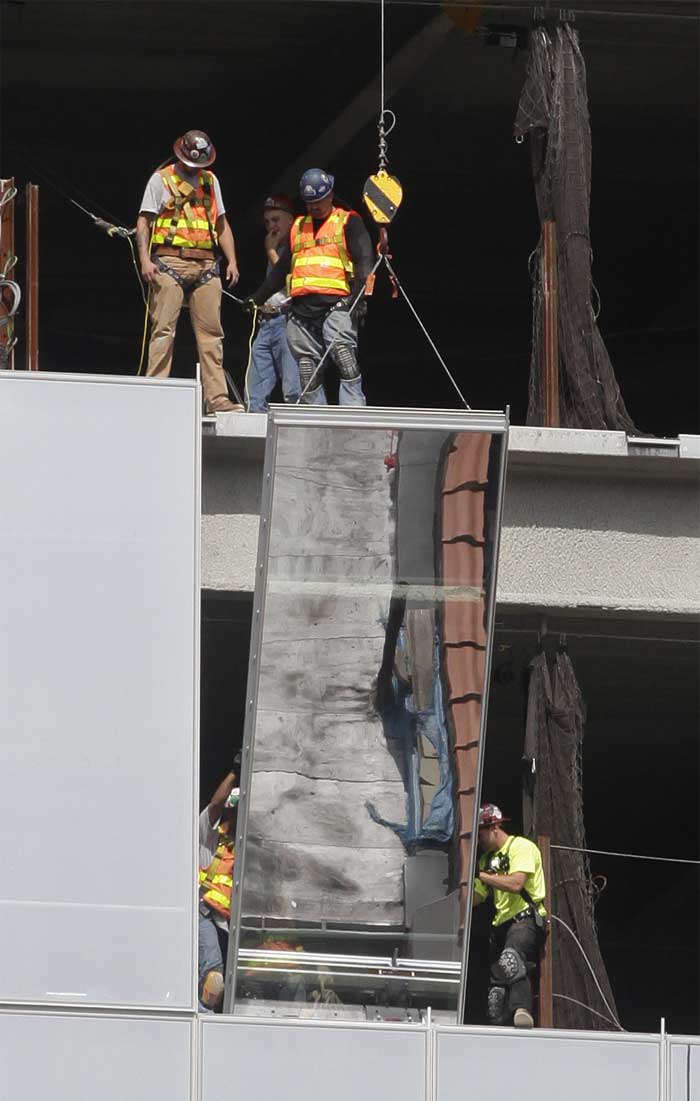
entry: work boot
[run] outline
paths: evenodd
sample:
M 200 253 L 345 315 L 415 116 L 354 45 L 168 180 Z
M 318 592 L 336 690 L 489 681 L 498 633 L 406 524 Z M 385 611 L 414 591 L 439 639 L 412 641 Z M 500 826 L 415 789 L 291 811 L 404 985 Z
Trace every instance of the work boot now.
M 516 1028 L 534 1028 L 534 1021 L 530 1012 L 524 1008 L 519 1008 L 515 1010 L 513 1023 Z
M 213 403 L 206 402 L 206 413 L 213 414 L 224 412 L 244 412 L 244 406 L 232 402 L 227 398 L 217 398 Z

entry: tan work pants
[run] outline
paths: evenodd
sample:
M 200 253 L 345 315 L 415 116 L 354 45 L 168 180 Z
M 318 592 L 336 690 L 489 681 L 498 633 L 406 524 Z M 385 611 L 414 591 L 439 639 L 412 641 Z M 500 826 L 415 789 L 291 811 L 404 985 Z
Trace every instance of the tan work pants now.
M 168 377 L 171 372 L 174 342 L 177 322 L 186 297 L 188 301 L 190 316 L 198 351 L 205 402 L 209 411 L 214 411 L 219 407 L 230 405 L 223 369 L 223 331 L 220 318 L 222 291 L 221 281 L 218 275 L 191 290 L 181 286 L 168 273 L 158 272 L 150 292 L 151 331 L 147 372 L 148 377 Z M 187 260 L 176 257 L 164 257 L 162 261 L 185 281 L 194 283 L 214 262 L 206 260 Z

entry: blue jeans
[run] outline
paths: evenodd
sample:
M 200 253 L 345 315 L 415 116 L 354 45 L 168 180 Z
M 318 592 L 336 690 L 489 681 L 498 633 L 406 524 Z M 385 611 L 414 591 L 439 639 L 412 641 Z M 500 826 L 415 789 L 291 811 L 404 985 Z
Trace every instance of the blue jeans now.
M 268 408 L 268 399 L 278 382 L 282 385 L 284 401 L 288 403 L 295 403 L 299 398 L 301 390 L 298 366 L 289 348 L 286 332 L 287 316 L 283 315 L 262 320 L 252 347 L 251 360 L 246 385 L 249 412 L 266 412 Z
M 228 945 L 228 932 L 218 927 L 213 920 L 213 913 L 207 905 L 200 900 L 199 905 L 198 943 L 198 975 L 199 1011 L 205 1013 L 212 1013 L 212 1009 L 204 1005 L 201 1000 L 202 988 L 205 980 L 210 971 L 219 971 L 223 977 L 226 953 Z

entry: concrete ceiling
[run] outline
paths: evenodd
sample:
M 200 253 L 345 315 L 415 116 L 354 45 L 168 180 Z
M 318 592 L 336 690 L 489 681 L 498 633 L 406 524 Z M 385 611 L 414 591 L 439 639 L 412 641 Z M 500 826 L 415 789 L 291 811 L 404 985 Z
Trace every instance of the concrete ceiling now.
M 317 157 L 336 173 L 341 194 L 357 206 L 363 181 L 376 165 L 380 7 L 355 0 L 204 0 L 195 7 L 182 2 L 4 0 L 2 6 L 2 173 L 42 184 L 41 363 L 46 368 L 133 372 L 138 355 L 141 301 L 125 245 L 97 236 L 88 219 L 65 202 L 68 194 L 92 210 L 132 224 L 145 179 L 183 129 L 200 125 L 211 132 L 219 151 L 217 168 L 239 243 L 244 291 L 255 289 L 263 269 L 256 203 L 274 180 L 293 191 L 300 166 Z M 530 332 L 530 292 L 526 261 L 538 235 L 526 147 L 515 146 L 511 131 L 526 61 L 523 52 L 483 46 L 485 24 L 530 22 L 531 8 L 515 4 L 453 5 L 449 15 L 437 4 L 399 0 L 387 5 L 388 102 L 399 118 L 390 140 L 390 167 L 402 180 L 407 198 L 391 231 L 396 265 L 415 304 L 473 406 L 501 407 L 510 402 L 516 423 L 525 419 Z M 586 0 L 575 7 L 586 62 L 594 146 L 592 217 L 595 280 L 603 302 L 601 322 L 628 406 L 641 429 L 666 434 L 697 430 L 697 5 L 680 1 L 615 0 L 614 5 Z M 403 305 L 391 303 L 380 286 L 363 343 L 370 398 L 376 404 L 454 405 L 454 394 Z M 246 324 L 231 307 L 227 320 L 227 364 L 240 382 L 245 362 Z M 192 358 L 185 333 L 179 358 L 184 372 Z M 476 34 L 461 29 L 465 15 L 476 25 Z

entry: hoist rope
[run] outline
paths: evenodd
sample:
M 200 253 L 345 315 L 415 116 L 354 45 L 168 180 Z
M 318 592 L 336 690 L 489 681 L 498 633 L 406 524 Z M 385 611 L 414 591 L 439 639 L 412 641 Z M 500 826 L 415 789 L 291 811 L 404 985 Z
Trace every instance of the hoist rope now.
M 445 361 L 440 353 L 408 296 L 387 256 L 382 257 L 400 292 L 403 296 L 412 313 L 419 325 L 442 367 L 447 375 L 467 411 L 471 409 L 449 369 Z

